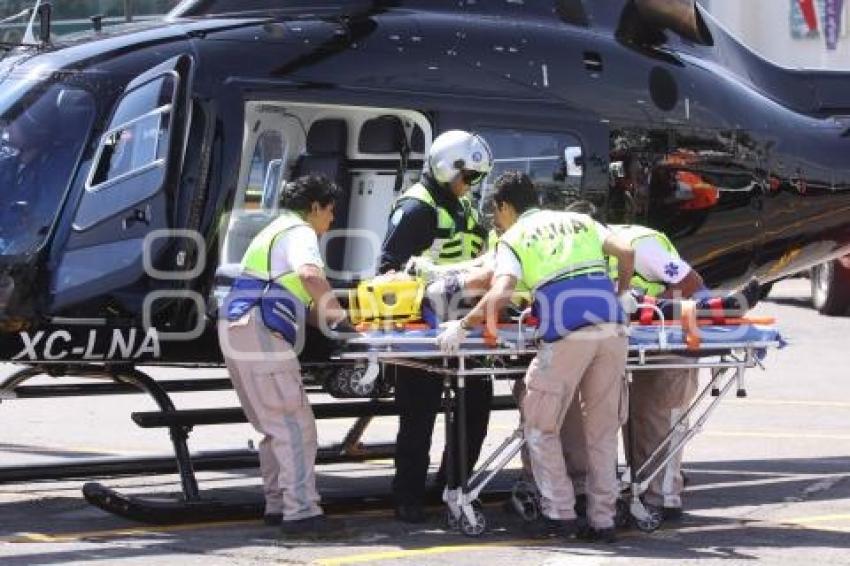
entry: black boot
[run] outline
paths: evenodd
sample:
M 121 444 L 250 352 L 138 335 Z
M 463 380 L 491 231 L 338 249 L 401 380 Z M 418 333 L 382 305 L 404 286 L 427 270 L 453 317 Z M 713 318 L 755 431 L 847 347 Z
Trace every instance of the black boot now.
M 394 511 L 395 517 L 398 520 L 405 523 L 414 524 L 420 524 L 426 522 L 427 518 L 424 508 L 421 504 L 408 504 L 397 504 Z
M 587 526 L 579 531 L 577 534 L 577 539 L 588 542 L 600 542 L 608 544 L 615 543 L 617 539 L 615 527 L 597 528 Z
M 565 520 L 555 519 L 551 519 L 542 515 L 535 520 L 524 524 L 523 529 L 526 534 L 533 538 L 549 538 L 556 537 L 571 538 L 579 532 L 580 528 L 579 520 L 573 519 Z
M 286 538 L 329 539 L 343 538 L 350 535 L 344 522 L 338 519 L 331 519 L 323 514 L 298 520 L 286 521 L 282 521 L 280 529 L 281 535 Z
M 749 310 L 756 306 L 761 297 L 761 286 L 757 279 L 753 278 L 748 283 L 740 292 L 729 295 L 723 298 L 723 309 L 727 311 L 736 311 L 743 316 Z

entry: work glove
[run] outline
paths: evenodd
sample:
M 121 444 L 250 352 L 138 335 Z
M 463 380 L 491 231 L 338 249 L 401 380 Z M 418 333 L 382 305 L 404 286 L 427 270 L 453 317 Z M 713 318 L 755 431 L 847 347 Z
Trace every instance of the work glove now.
M 630 315 L 637 312 L 639 306 L 637 301 L 631 291 L 627 291 L 618 295 L 618 301 L 621 307 L 626 314 Z
M 466 339 L 467 333 L 467 329 L 462 326 L 462 320 L 453 320 L 440 325 L 442 332 L 437 336 L 436 341 L 438 347 L 444 354 L 451 355 L 458 352 L 462 343 Z
M 457 312 L 461 302 L 459 296 L 463 291 L 463 284 L 460 276 L 454 273 L 449 272 L 432 281 L 426 286 L 425 293 L 425 297 L 429 302 L 431 307 L 438 319 L 443 321 L 456 318 L 462 314 Z

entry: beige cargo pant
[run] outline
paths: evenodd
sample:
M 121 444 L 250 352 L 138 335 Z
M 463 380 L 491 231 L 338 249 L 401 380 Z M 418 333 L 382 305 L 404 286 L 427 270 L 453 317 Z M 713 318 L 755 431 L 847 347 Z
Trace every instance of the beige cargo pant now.
M 540 492 L 543 515 L 552 519 L 575 519 L 575 496 L 562 449 L 561 428 L 573 398 L 579 391 L 584 405 L 584 439 L 587 450 L 588 471 L 586 484 L 589 524 L 597 529 L 613 527 L 618 493 L 616 474 L 617 438 L 622 381 L 627 355 L 627 340 L 624 328 L 615 324 L 601 324 L 581 329 L 558 341 L 541 347 L 528 369 L 525 380 L 527 390 L 522 406 L 525 422 L 524 426 L 534 478 Z
M 630 461 L 633 475 L 649 457 L 684 414 L 698 391 L 698 369 L 665 369 L 634 372 L 630 395 L 631 413 L 629 424 L 623 429 L 624 444 L 630 453 Z M 644 501 L 650 505 L 682 508 L 681 496 L 684 486 L 681 470 L 683 449 L 675 455 L 652 481 L 644 495 Z M 675 430 L 674 443 L 685 434 L 684 429 Z M 660 457 L 666 457 L 667 452 Z
M 314 470 L 317 451 L 317 432 L 314 416 L 302 384 L 300 365 L 290 344 L 267 329 L 258 310 L 254 309 L 234 323 L 222 318 L 219 323 L 219 339 L 230 376 L 242 407 L 250 423 L 263 437 L 259 445 L 259 459 L 264 488 L 266 514 L 282 514 L 285 521 L 302 519 L 321 514 Z
M 575 495 L 586 494 L 587 462 L 587 454 L 584 444 L 584 424 L 583 405 L 580 398 L 580 394 L 578 391 L 567 411 L 561 429 L 561 444 L 566 465 L 573 487 Z M 522 474 L 522 480 L 529 482 L 534 482 L 533 475 L 527 444 L 521 448 Z M 525 381 L 518 379 L 514 384 L 512 392 L 520 411 L 520 424 L 524 423 L 523 413 L 521 409 L 526 392 Z

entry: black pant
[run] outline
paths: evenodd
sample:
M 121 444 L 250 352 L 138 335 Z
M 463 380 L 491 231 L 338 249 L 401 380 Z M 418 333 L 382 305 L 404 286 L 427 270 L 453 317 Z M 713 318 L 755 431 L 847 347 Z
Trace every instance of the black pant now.
M 395 400 L 400 414 L 395 456 L 396 473 L 393 483 L 393 491 L 397 504 L 421 504 L 424 498 L 428 467 L 430 462 L 429 453 L 436 416 L 440 412 L 443 388 L 442 379 L 427 372 L 408 368 L 396 368 Z M 475 464 L 486 436 L 493 393 L 492 383 L 489 379 L 477 378 L 466 378 L 466 391 L 467 473 Z M 446 450 L 437 478 L 438 488 L 446 483 Z M 452 459 L 457 470 L 458 457 Z

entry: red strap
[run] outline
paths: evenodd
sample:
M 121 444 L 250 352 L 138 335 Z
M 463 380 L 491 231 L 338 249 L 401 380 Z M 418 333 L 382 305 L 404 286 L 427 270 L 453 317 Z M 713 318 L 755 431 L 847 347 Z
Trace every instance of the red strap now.
M 682 322 L 682 326 L 685 336 L 685 342 L 689 350 L 698 350 L 701 343 L 700 331 L 697 318 L 696 307 L 696 303 L 691 300 L 686 300 L 681 302 Z
M 655 315 L 655 310 L 648 305 L 656 306 L 657 302 L 656 298 L 651 296 L 645 295 L 642 300 L 647 306 L 641 307 L 639 314 L 639 320 L 642 325 L 651 325 Z
M 711 312 L 712 324 L 721 325 L 725 324 L 726 318 L 722 298 L 714 297 L 708 300 L 708 306 Z

